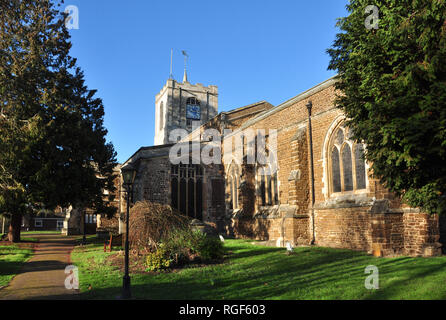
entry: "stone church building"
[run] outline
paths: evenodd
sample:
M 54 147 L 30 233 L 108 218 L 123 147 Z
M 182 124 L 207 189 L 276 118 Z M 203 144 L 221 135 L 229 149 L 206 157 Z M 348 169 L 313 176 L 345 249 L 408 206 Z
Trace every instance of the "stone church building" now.
M 278 246 L 285 246 L 288 241 L 293 245 L 314 245 L 365 251 L 379 256 L 408 255 L 432 256 L 440 254 L 445 235 L 437 215 L 428 215 L 405 205 L 368 174 L 369 165 L 362 158 L 365 146 L 352 140 L 342 111 L 335 107 L 335 79 L 330 79 L 276 106 L 264 101 L 237 108 L 231 111 L 218 113 L 218 87 L 189 83 L 186 76 L 182 83 L 169 79 L 155 99 L 155 112 L 156 118 L 154 146 L 142 147 L 123 164 L 132 163 L 137 169 L 133 201 L 147 200 L 171 205 L 183 214 L 202 221 L 214 227 L 222 235 L 268 241 Z M 276 154 L 274 166 L 278 169 L 267 175 L 269 164 L 247 163 L 249 144 L 256 144 L 257 132 L 264 132 L 266 141 L 272 129 L 276 132 L 275 143 L 267 143 L 266 153 Z M 205 163 L 194 158 L 194 137 L 201 141 L 196 147 L 200 152 L 221 142 L 222 151 L 220 163 Z M 241 137 L 241 161 L 223 159 L 224 148 L 236 137 Z M 187 163 L 173 164 L 170 157 L 173 148 L 188 147 Z M 202 136 L 210 129 L 222 136 L 221 141 Z M 174 129 L 181 129 L 188 134 L 172 140 L 170 134 Z M 256 133 L 253 142 L 243 135 L 250 130 Z M 121 200 L 121 216 L 125 211 L 125 201 Z M 312 106 L 310 127 L 308 106 Z

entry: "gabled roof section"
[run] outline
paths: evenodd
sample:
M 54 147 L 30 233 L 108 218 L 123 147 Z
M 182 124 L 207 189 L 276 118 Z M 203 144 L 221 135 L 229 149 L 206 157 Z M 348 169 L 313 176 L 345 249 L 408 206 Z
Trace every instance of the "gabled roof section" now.
M 336 79 L 337 76 L 334 76 L 303 92 L 292 98 L 273 108 L 261 113 L 255 117 L 250 119 L 240 126 L 237 131 L 242 130 L 253 125 L 254 124 L 274 114 L 275 113 L 285 109 L 293 105 L 298 102 L 303 100 L 335 84 L 337 80 Z
M 222 124 L 228 125 L 231 129 L 235 127 L 239 127 L 236 121 L 243 122 L 243 119 L 248 119 L 246 121 L 253 118 L 266 111 L 275 107 L 273 105 L 266 101 L 263 100 L 258 102 L 235 109 L 228 111 L 222 112 L 217 115 L 213 118 L 208 121 L 197 128 L 184 138 L 182 141 L 187 141 L 192 139 L 192 137 L 206 129 L 214 128 L 220 130 Z
M 242 107 L 230 110 L 231 111 L 222 112 L 220 113 L 231 114 L 232 114 L 240 112 L 254 107 L 263 104 L 270 104 L 267 101 L 263 100 L 262 101 L 256 102 Z
M 121 167 L 130 162 L 135 162 L 141 158 L 151 157 L 158 156 L 163 156 L 167 154 L 168 154 L 168 148 L 169 148 L 175 144 L 166 144 L 164 145 L 158 145 L 154 146 L 142 147 L 135 152 L 132 156 L 121 165 Z M 167 151 L 166 153 L 166 149 L 167 147 Z

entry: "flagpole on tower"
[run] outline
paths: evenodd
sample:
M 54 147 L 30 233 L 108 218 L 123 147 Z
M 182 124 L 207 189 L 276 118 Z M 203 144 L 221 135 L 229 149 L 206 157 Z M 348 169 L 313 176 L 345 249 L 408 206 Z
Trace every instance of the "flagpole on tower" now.
M 171 54 L 170 69 L 170 74 L 169 79 L 173 79 L 172 64 L 173 66 L 173 49 L 171 49 Z

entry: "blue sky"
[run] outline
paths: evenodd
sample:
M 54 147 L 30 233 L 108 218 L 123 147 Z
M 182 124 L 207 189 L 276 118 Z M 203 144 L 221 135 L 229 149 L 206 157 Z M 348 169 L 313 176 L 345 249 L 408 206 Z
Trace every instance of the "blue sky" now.
M 258 1 L 246 0 L 204 1 L 200 0 L 176 1 L 130 0 L 126 1 L 108 0 L 66 0 L 65 5 L 76 5 L 79 10 L 79 30 L 71 30 L 73 46 L 71 54 L 78 59 L 78 65 L 84 70 L 88 87 L 99 90 L 97 96 L 103 99 L 105 108 L 105 125 L 109 132 L 107 137 L 114 145 L 118 153 L 118 162 L 126 161 L 140 146 L 152 146 L 154 137 L 155 97 L 169 77 L 171 47 L 174 51 L 173 73 L 175 79 L 181 81 L 183 72 L 183 58 L 180 50 L 186 50 L 190 56 L 188 71 L 189 82 L 219 86 L 219 113 L 263 100 L 277 105 L 334 75 L 333 71 L 328 71 L 329 56 L 324 51 L 331 46 L 338 30 L 335 28 L 336 18 L 345 16 L 347 0 L 290 0 Z

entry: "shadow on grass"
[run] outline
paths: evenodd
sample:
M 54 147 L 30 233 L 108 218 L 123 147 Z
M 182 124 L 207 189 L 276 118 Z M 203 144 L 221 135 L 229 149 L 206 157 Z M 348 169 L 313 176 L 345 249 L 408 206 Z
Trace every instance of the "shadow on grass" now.
M 199 268 L 186 268 L 176 273 L 161 273 L 156 275 L 138 274 L 131 275 L 133 298 L 138 299 L 206 299 L 212 300 L 229 299 L 393 299 L 404 298 L 407 291 L 413 291 L 415 296 L 422 293 L 418 282 L 422 279 L 426 288 L 434 282 L 446 280 L 446 258 L 432 259 L 402 257 L 387 259 L 375 258 L 360 252 L 338 249 L 316 248 L 297 248 L 294 255 L 286 255 L 284 249 L 278 248 L 251 246 L 245 243 L 226 244 L 228 255 L 224 264 Z M 98 277 L 98 267 L 93 267 L 86 276 L 85 280 L 90 282 L 93 290 L 84 290 L 80 295 L 80 299 L 116 299 L 121 293 L 122 274 L 111 267 L 103 269 L 104 274 Z M 376 265 L 379 269 L 382 289 L 375 291 L 366 290 L 364 285 L 367 275 L 364 271 L 368 265 Z M 428 298 L 439 299 L 445 296 L 446 290 L 440 290 Z
M 13 275 L 17 274 L 17 273 L 21 268 L 23 266 L 23 262 L 19 262 L 3 261 L 0 258 L 0 276 L 4 276 Z
M 7 285 L 12 277 L 21 271 L 24 266 L 26 261 L 32 256 L 32 251 L 28 248 L 20 248 L 15 245 L 11 246 L 0 246 L 0 286 L 4 286 Z
M 379 300 L 400 299 L 418 299 L 416 300 L 425 299 L 440 299 L 442 300 L 446 298 L 446 292 L 443 285 L 446 279 L 445 275 L 446 267 L 446 262 L 435 265 L 427 265 L 418 266 L 405 264 L 387 266 L 388 270 L 384 267 L 379 269 L 384 269 L 387 276 L 396 279 L 390 283 L 386 284 L 384 288 L 372 291 L 366 298 L 367 299 Z M 432 291 L 441 291 L 438 296 L 432 297 L 431 294 L 436 294 Z M 419 289 L 421 292 L 417 296 L 412 289 Z M 405 268 L 405 274 L 401 272 L 400 268 Z M 434 281 L 437 277 L 439 281 Z

